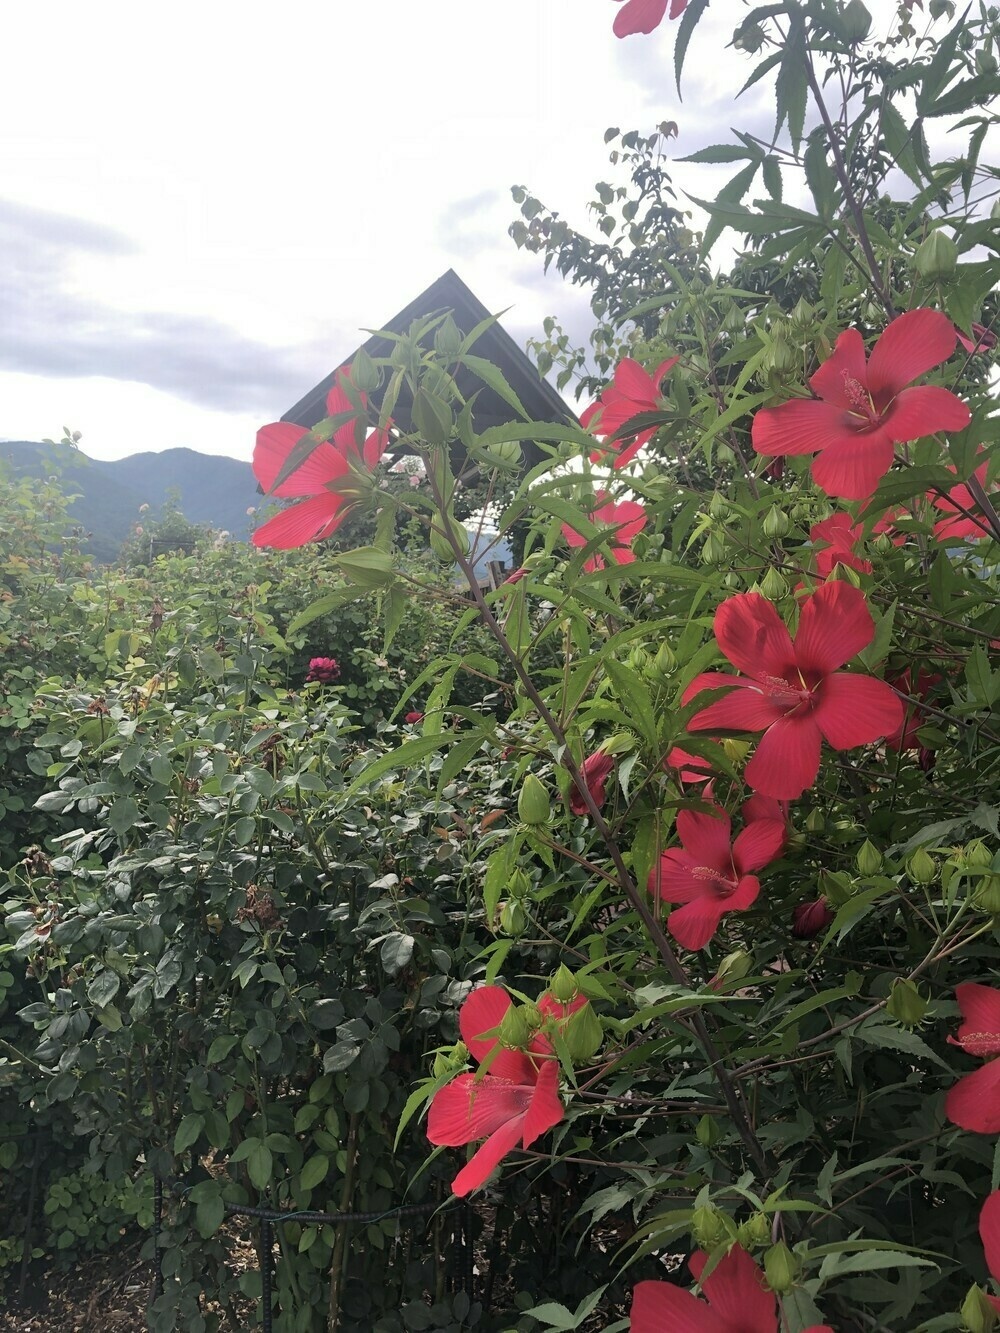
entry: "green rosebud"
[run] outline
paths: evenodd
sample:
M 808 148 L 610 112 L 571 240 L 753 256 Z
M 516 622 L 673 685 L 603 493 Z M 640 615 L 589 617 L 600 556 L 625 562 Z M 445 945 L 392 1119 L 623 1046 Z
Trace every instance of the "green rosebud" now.
M 893 983 L 886 1007 L 888 1014 L 904 1027 L 913 1028 L 918 1026 L 924 1019 L 928 1006 L 927 1000 L 922 997 L 916 985 L 910 980 L 897 978 Z
M 770 540 L 783 537 L 788 533 L 790 526 L 790 520 L 787 513 L 776 505 L 772 505 L 765 516 L 763 523 L 763 532 Z
M 532 881 L 524 870 L 517 868 L 511 873 L 507 886 L 509 895 L 513 900 L 521 901 L 530 895 L 532 887 Z
M 511 937 L 516 938 L 523 934 L 527 924 L 527 916 L 521 903 L 514 900 L 510 900 L 501 905 L 499 920 L 500 931 Z
M 768 1284 L 772 1291 L 780 1295 L 790 1291 L 794 1285 L 801 1270 L 801 1263 L 782 1240 L 770 1247 L 764 1257 L 764 1269 Z
M 922 885 L 930 885 L 937 877 L 938 872 L 936 862 L 924 848 L 918 848 L 908 859 L 906 863 L 907 874 L 914 883 Z
M 939 228 L 931 232 L 917 249 L 914 259 L 914 267 L 921 277 L 931 280 L 936 280 L 946 277 L 955 271 L 959 252 L 954 241 Z
M 821 833 L 825 829 L 826 823 L 825 816 L 819 808 L 814 807 L 809 813 L 805 821 L 805 827 L 808 832 L 816 834 Z
M 499 1042 L 504 1047 L 517 1050 L 522 1049 L 526 1046 L 532 1035 L 531 1028 L 524 1011 L 522 1007 L 512 1004 L 504 1014 L 499 1026 Z
M 771 1219 L 765 1214 L 761 1212 L 756 1212 L 739 1226 L 738 1235 L 740 1243 L 744 1248 L 749 1250 L 769 1243 L 771 1239 Z
M 551 981 L 548 988 L 553 997 L 562 1004 L 570 1004 L 580 992 L 574 975 L 565 964 L 561 964 Z
M 760 583 L 760 590 L 763 596 L 772 602 L 776 602 L 788 594 L 788 586 L 786 581 L 775 567 L 769 567 Z
M 966 845 L 964 851 L 964 859 L 967 866 L 987 869 L 992 867 L 993 855 L 982 839 L 976 839 Z
M 575 1064 L 583 1064 L 590 1060 L 600 1048 L 603 1042 L 603 1030 L 599 1019 L 589 1001 L 573 1012 L 564 1022 L 562 1036 L 571 1058 Z
M 961 1313 L 963 1328 L 972 1333 L 992 1333 L 998 1322 L 997 1312 L 984 1291 L 975 1284 L 969 1290 L 962 1304 Z
M 849 43 L 856 43 L 862 41 L 867 37 L 872 21 L 871 14 L 861 0 L 851 0 L 840 15 L 840 27 L 844 37 Z
M 536 775 L 529 773 L 525 778 L 518 796 L 517 806 L 519 819 L 526 825 L 539 827 L 548 824 L 551 814 L 550 798 L 547 789 Z
M 716 1117 L 705 1114 L 699 1120 L 695 1132 L 698 1143 L 705 1147 L 712 1147 L 722 1135 Z
M 870 841 L 866 839 L 855 858 L 859 873 L 865 876 L 871 876 L 877 874 L 882 867 L 883 858 L 881 853 Z
M 692 1218 L 692 1234 L 698 1245 L 707 1251 L 711 1251 L 735 1238 L 735 1229 L 727 1215 L 711 1205 L 704 1205 L 694 1210 Z

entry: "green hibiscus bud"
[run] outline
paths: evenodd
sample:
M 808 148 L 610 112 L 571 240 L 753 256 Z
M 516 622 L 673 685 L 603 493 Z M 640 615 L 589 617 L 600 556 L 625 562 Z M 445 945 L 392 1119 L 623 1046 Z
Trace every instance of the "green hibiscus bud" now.
M 527 917 L 522 904 L 514 900 L 509 900 L 503 904 L 500 910 L 499 925 L 502 932 L 512 938 L 516 938 L 523 934 L 527 924 Z
M 451 406 L 440 397 L 421 385 L 414 394 L 412 414 L 414 425 L 424 441 L 430 445 L 440 447 L 449 442 L 454 428 L 454 418 Z
M 805 827 L 808 832 L 816 834 L 821 833 L 825 829 L 826 823 L 825 816 L 819 808 L 814 807 L 809 813 L 805 822 Z
M 530 895 L 532 887 L 532 881 L 525 871 L 519 868 L 513 871 L 508 881 L 508 893 L 513 900 L 521 901 Z
M 955 242 L 940 229 L 935 229 L 925 239 L 917 249 L 914 259 L 914 267 L 921 277 L 931 280 L 937 280 L 948 276 L 953 273 L 957 265 L 958 251 Z
M 692 1234 L 699 1246 L 708 1252 L 735 1239 L 735 1229 L 727 1215 L 711 1205 L 704 1205 L 695 1209 L 692 1218 Z
M 461 350 L 463 339 L 461 332 L 450 312 L 436 330 L 434 340 L 435 350 L 447 358 L 457 357 Z
M 1000 915 L 1000 875 L 990 874 L 981 878 L 973 893 L 973 900 L 977 907 L 989 914 L 995 916 Z
M 815 315 L 813 307 L 801 296 L 792 311 L 791 318 L 792 324 L 801 330 L 810 327 L 814 321 Z
M 964 858 L 966 865 L 970 867 L 987 869 L 992 867 L 993 855 L 982 839 L 976 839 L 966 845 L 964 851 Z
M 740 1225 L 738 1233 L 740 1243 L 746 1249 L 752 1249 L 769 1243 L 771 1239 L 771 1220 L 765 1213 L 757 1212 Z
M 818 876 L 818 888 L 820 893 L 834 908 L 838 908 L 846 903 L 853 895 L 856 889 L 856 885 L 849 875 L 844 872 L 833 872 L 821 869 Z
M 801 1271 L 801 1263 L 783 1241 L 779 1241 L 768 1250 L 764 1257 L 764 1269 L 768 1284 L 772 1291 L 780 1295 L 790 1291 L 794 1285 Z
M 855 857 L 859 873 L 865 876 L 871 876 L 877 874 L 882 867 L 883 858 L 881 853 L 867 838 Z
M 483 455 L 488 464 L 501 470 L 514 471 L 520 467 L 523 457 L 521 447 L 518 443 L 510 441 L 487 446 L 483 450 Z
M 788 586 L 786 581 L 776 568 L 769 567 L 760 583 L 760 590 L 763 596 L 772 602 L 777 602 L 787 594 Z
M 709 513 L 711 517 L 717 520 L 723 520 L 729 516 L 732 507 L 728 499 L 720 493 L 715 492 L 709 504 Z
M 583 1064 L 590 1060 L 600 1048 L 603 1042 L 603 1030 L 599 1019 L 593 1009 L 592 1005 L 588 1002 L 573 1012 L 564 1022 L 562 1036 L 570 1056 L 575 1064 Z
M 790 526 L 790 520 L 787 513 L 776 505 L 772 505 L 763 521 L 763 532 L 770 540 L 783 537 L 788 533 Z
M 861 42 L 867 37 L 872 21 L 871 14 L 861 0 L 851 0 L 841 14 L 839 25 L 845 39 L 851 43 Z
M 640 675 L 645 676 L 649 674 L 653 660 L 648 652 L 642 646 L 635 646 L 630 650 L 627 660 L 627 664 L 630 669 Z
M 724 562 L 727 558 L 726 543 L 712 531 L 706 539 L 701 550 L 701 560 L 704 565 L 716 566 Z
M 889 1014 L 904 1027 L 915 1028 L 923 1021 L 929 1003 L 920 993 L 916 985 L 910 980 L 897 978 L 893 983 L 886 1007 Z
M 876 535 L 872 541 L 871 545 L 873 550 L 881 557 L 886 556 L 892 552 L 894 548 L 892 540 L 888 534 L 883 532 Z
M 523 1008 L 512 1004 L 507 1010 L 502 1019 L 499 1026 L 499 1041 L 502 1046 L 517 1050 L 525 1048 L 532 1035 L 531 1028 Z
M 457 1073 L 466 1065 L 468 1058 L 468 1050 L 464 1042 L 459 1041 L 450 1051 L 439 1051 L 436 1055 L 432 1067 L 433 1075 L 437 1078 Z
M 676 656 L 668 643 L 664 642 L 659 646 L 652 662 L 650 673 L 653 679 L 660 682 L 666 682 L 670 677 L 676 665 Z
M 519 820 L 526 825 L 538 827 L 548 824 L 551 814 L 551 808 L 549 794 L 543 783 L 533 774 L 528 773 L 525 778 L 520 791 L 517 804 Z
M 379 387 L 380 377 L 378 368 L 373 360 L 363 349 L 359 349 L 350 366 L 350 381 L 360 393 L 372 393 Z
M 716 1117 L 705 1114 L 701 1117 L 697 1124 L 695 1132 L 698 1143 L 705 1147 L 712 1147 L 722 1135 Z
M 442 562 L 454 563 L 456 556 L 456 547 L 460 554 L 467 555 L 469 550 L 469 540 L 467 530 L 449 513 L 445 518 L 437 514 L 432 521 L 429 536 L 429 543 L 433 552 Z
M 561 964 L 552 979 L 548 988 L 553 997 L 562 1004 L 570 1004 L 580 992 L 574 975 L 565 964 Z
M 922 885 L 928 885 L 934 882 L 937 877 L 937 865 L 933 857 L 923 848 L 918 848 L 908 859 L 906 863 L 907 874 L 914 883 Z
M 998 1322 L 998 1314 L 984 1291 L 975 1284 L 969 1290 L 961 1308 L 962 1327 L 972 1333 L 992 1333 Z
M 726 955 L 721 961 L 717 969 L 714 980 L 716 984 L 740 980 L 749 974 L 753 967 L 753 958 L 745 949 L 738 949 Z

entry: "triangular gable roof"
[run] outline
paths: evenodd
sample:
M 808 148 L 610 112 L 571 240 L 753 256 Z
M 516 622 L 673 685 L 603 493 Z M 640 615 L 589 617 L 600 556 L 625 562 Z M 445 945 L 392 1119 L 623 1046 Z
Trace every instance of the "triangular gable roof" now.
M 551 422 L 570 422 L 576 418 L 556 390 L 540 376 L 538 370 L 497 321 L 477 339 L 474 354 L 491 362 L 501 371 L 527 412 L 529 419 Z M 392 333 L 405 333 L 415 319 L 449 310 L 462 333 L 468 333 L 491 314 L 451 268 L 382 326 Z M 502 397 L 463 367 L 455 376 L 460 390 L 465 398 L 477 394 L 473 412 L 473 427 L 479 434 L 490 426 L 516 420 L 516 414 Z M 356 352 L 349 356 L 282 416 L 282 420 L 310 428 L 326 416 L 325 399 L 340 369 L 350 364 Z M 392 341 L 375 334 L 361 346 L 371 357 L 387 357 L 392 352 Z M 394 416 L 404 429 L 408 424 L 410 402 L 401 398 L 394 410 Z M 526 467 L 533 467 L 544 456 L 527 442 L 524 447 Z M 376 407 L 381 403 L 379 392 L 371 396 Z

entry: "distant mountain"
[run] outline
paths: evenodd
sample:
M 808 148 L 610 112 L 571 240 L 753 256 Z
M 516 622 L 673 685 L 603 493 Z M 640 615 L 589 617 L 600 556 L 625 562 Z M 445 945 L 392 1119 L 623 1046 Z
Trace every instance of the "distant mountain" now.
M 158 453 L 144 452 L 114 461 L 95 460 L 68 444 L 14 441 L 0 441 L 0 459 L 17 474 L 57 478 L 64 492 L 77 497 L 69 508 L 69 518 L 90 534 L 86 545 L 98 561 L 113 562 L 144 504 L 149 505 L 154 519 L 167 498 L 174 498 L 187 520 L 229 532 L 234 539 L 247 540 L 249 532 L 247 509 L 262 503 L 250 465 L 228 457 L 202 454 L 188 448 L 175 448 Z

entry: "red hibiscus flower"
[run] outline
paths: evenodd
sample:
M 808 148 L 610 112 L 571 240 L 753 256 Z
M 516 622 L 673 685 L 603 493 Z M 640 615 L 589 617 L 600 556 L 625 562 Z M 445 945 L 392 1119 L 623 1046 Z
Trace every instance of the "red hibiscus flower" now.
M 357 474 L 374 468 L 383 454 L 388 438 L 386 431 L 374 431 L 359 443 L 360 417 L 340 427 L 329 442 L 320 443 L 303 463 L 272 492 L 280 498 L 300 498 L 300 502 L 279 513 L 255 532 L 252 539 L 256 546 L 289 549 L 327 538 L 337 529 L 365 492 Z M 253 471 L 263 490 L 270 492 L 281 469 L 296 445 L 310 433 L 307 429 L 289 422 L 267 424 L 258 432 L 253 457 Z M 327 394 L 327 412 L 330 417 L 355 410 L 339 383 Z
M 1000 1054 L 1000 991 L 983 984 L 965 983 L 956 987 L 956 997 L 963 1019 L 956 1038 L 949 1037 L 948 1041 L 972 1055 L 984 1058 L 986 1062 L 983 1067 L 961 1078 L 948 1094 L 945 1105 L 945 1113 L 949 1120 L 963 1128 L 977 1133 L 992 1134 L 1000 1133 L 1000 1060 L 994 1058 Z
M 991 1275 L 995 1281 L 1000 1282 L 1000 1191 L 995 1191 L 986 1199 L 980 1214 L 979 1228 L 987 1266 Z M 998 1312 L 1000 1312 L 1000 1298 L 987 1295 L 987 1298 Z
M 325 657 L 310 658 L 306 682 L 330 683 L 338 679 L 340 675 L 340 669 L 336 659 Z
M 436 1093 L 429 1108 L 427 1138 L 435 1145 L 460 1146 L 485 1137 L 485 1141 L 452 1182 L 452 1192 L 460 1197 L 481 1186 L 507 1153 L 520 1144 L 526 1148 L 563 1119 L 563 1106 L 558 1094 L 559 1064 L 551 1053 L 551 1044 L 541 1034 L 534 1038 L 528 1051 L 498 1048 L 498 1037 L 483 1035 L 498 1027 L 513 1002 L 501 987 L 488 986 L 474 990 L 464 1002 L 459 1017 L 461 1036 L 473 1057 L 480 1062 L 495 1051 L 485 1075 L 462 1074 Z M 545 1013 L 561 1014 L 543 998 L 538 1007 Z
M 628 564 L 635 560 L 630 544 L 646 524 L 647 518 L 644 506 L 637 502 L 630 501 L 614 502 L 608 501 L 589 511 L 588 517 L 596 527 L 608 529 L 610 534 L 610 557 L 616 564 Z M 562 533 L 570 547 L 579 548 L 587 545 L 589 539 L 566 523 L 562 524 Z M 602 554 L 596 553 L 584 563 L 584 571 L 592 572 L 605 568 L 605 562 Z M 605 495 L 600 491 L 596 497 L 596 501 L 604 500 Z
M 613 27 L 614 34 L 620 38 L 637 33 L 647 34 L 653 31 L 662 21 L 667 12 L 668 0 L 626 0 L 617 15 Z M 680 16 L 685 10 L 688 0 L 670 0 L 669 18 L 674 19 Z
M 962 347 L 970 356 L 977 353 L 983 353 L 997 347 L 997 335 L 980 323 L 973 322 L 971 326 L 971 336 L 966 334 L 956 326 L 957 340 Z
M 888 684 L 871 677 L 838 670 L 874 639 L 874 626 L 863 594 L 851 585 L 829 581 L 803 600 L 794 644 L 772 603 L 758 593 L 737 594 L 720 605 L 715 614 L 715 636 L 724 655 L 743 673 L 740 677 L 711 672 L 697 676 L 685 692 L 685 702 L 704 689 L 730 687 L 728 695 L 695 714 L 688 729 L 710 731 L 740 730 L 764 732 L 745 770 L 745 781 L 758 792 L 785 800 L 795 799 L 816 780 L 823 740 L 839 751 L 875 741 L 899 728 L 903 713 L 901 702 Z
M 580 771 L 586 787 L 598 808 L 602 808 L 606 798 L 606 783 L 614 768 L 614 762 L 611 756 L 602 750 L 598 750 L 584 760 Z M 588 815 L 589 811 L 579 786 L 574 782 L 569 798 L 570 811 L 575 815 Z
M 849 514 L 841 512 L 832 515 L 810 529 L 810 538 L 813 543 L 824 543 L 815 552 L 816 571 L 819 578 L 826 579 L 836 565 L 841 564 L 864 573 L 872 573 L 872 563 L 855 554 L 855 548 L 862 538 L 864 526 L 852 523 Z
M 934 536 L 940 541 L 969 538 L 978 538 L 992 536 L 992 531 L 985 517 L 978 517 L 979 505 L 973 496 L 967 483 L 960 483 L 949 490 L 946 496 L 927 493 L 933 506 L 948 516 L 934 525 Z M 981 486 L 985 488 L 988 463 L 983 463 L 975 471 L 975 476 Z
M 956 328 L 940 311 L 917 309 L 900 315 L 886 327 L 867 360 L 861 334 L 852 328 L 839 335 L 832 356 L 811 376 L 810 385 L 817 397 L 810 400 L 797 399 L 756 413 L 752 426 L 753 447 L 762 455 L 817 454 L 811 469 L 816 483 L 827 495 L 856 499 L 868 499 L 892 464 L 895 444 L 965 427 L 972 417 L 967 406 L 947 389 L 935 386 L 909 387 L 914 379 L 946 360 L 955 349 Z
M 922 767 L 924 763 L 923 755 L 932 753 L 921 745 L 918 733 L 919 728 L 924 725 L 928 715 L 913 699 L 926 700 L 935 688 L 943 679 L 942 675 L 922 670 L 917 670 L 915 684 L 909 667 L 890 682 L 901 695 L 911 697 L 904 704 L 904 716 L 899 727 L 885 738 L 885 746 L 897 752 L 912 750 L 920 751 Z
M 780 1333 L 783 1324 L 779 1317 L 774 1294 L 766 1288 L 763 1271 L 740 1245 L 734 1245 L 701 1285 L 707 1301 L 701 1301 L 689 1291 L 667 1282 L 647 1281 L 638 1284 L 634 1289 L 629 1333 Z M 690 1270 L 698 1281 L 707 1263 L 707 1256 L 699 1250 L 690 1259 Z M 809 1327 L 804 1333 L 833 1333 L 826 1325 Z
M 749 872 L 765 867 L 780 854 L 785 838 L 785 822 L 771 819 L 753 820 L 731 843 L 731 822 L 727 812 L 714 805 L 712 814 L 683 810 L 677 815 L 677 830 L 682 846 L 664 851 L 649 876 L 649 889 L 668 902 L 682 905 L 668 915 L 667 929 L 684 947 L 695 950 L 706 947 L 726 912 L 747 910 L 760 894 L 759 879 Z
M 651 377 L 636 360 L 625 358 L 617 366 L 612 383 L 595 403 L 585 410 L 580 419 L 581 425 L 601 438 L 613 435 L 639 413 L 654 411 L 661 407 L 659 388 L 661 380 L 678 361 L 678 356 L 662 361 Z M 612 454 L 614 468 L 623 468 L 656 433 L 656 426 L 640 431 L 626 447 L 624 439 L 608 443 L 590 454 L 591 462 L 599 462 Z
M 834 914 L 827 901 L 823 896 L 816 900 L 799 905 L 793 910 L 791 934 L 797 938 L 806 939 L 814 937 L 831 924 L 834 919 Z

